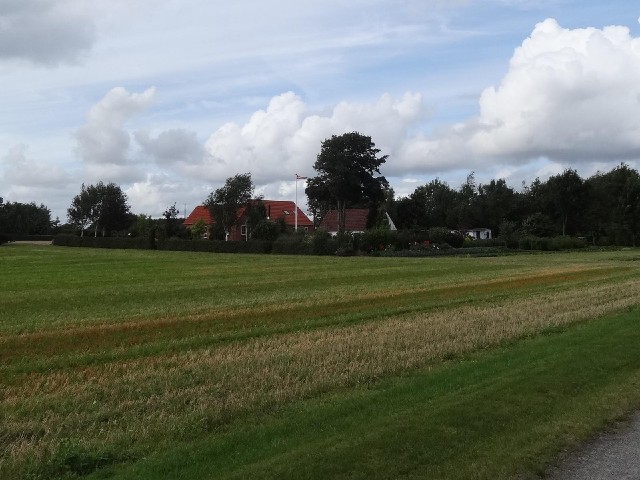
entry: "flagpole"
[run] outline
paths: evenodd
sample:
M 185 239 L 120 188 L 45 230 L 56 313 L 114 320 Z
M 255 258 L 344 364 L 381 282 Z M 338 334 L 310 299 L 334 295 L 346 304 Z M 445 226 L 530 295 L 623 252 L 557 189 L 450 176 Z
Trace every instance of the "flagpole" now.
M 295 210 L 294 214 L 295 218 L 295 226 L 294 228 L 297 233 L 298 223 L 298 216 L 297 212 L 298 208 L 297 205 L 298 195 L 298 191 L 297 184 L 298 180 L 305 180 L 309 177 L 303 176 L 301 176 L 296 173 L 295 176 Z

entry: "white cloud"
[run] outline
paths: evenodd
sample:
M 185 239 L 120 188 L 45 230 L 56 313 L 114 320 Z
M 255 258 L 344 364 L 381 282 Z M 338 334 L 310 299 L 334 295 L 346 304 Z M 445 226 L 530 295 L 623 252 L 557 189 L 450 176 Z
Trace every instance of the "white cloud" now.
M 544 156 L 554 159 L 576 162 L 592 161 L 600 159 L 623 160 L 640 157 L 640 39 L 631 37 L 627 27 L 607 27 L 601 30 L 594 28 L 572 30 L 562 28 L 554 19 L 549 19 L 536 26 L 531 36 L 515 51 L 510 63 L 510 68 L 497 89 L 492 87 L 485 90 L 480 97 L 480 114 L 477 130 L 468 138 L 471 149 L 477 156 L 508 158 L 518 161 Z
M 195 132 L 191 132 L 183 129 L 172 129 L 161 132 L 156 138 L 152 138 L 149 132 L 144 130 L 138 131 L 133 134 L 135 138 L 142 148 L 144 152 L 161 165 L 169 165 L 180 162 L 188 162 L 199 161 L 204 154 L 204 149 Z
M 105 180 L 122 180 L 135 178 L 138 174 L 135 165 L 131 165 L 130 150 L 130 133 L 125 129 L 125 125 L 128 121 L 148 108 L 154 100 L 156 88 L 152 87 L 141 93 L 131 93 L 121 87 L 116 87 L 111 90 L 98 102 L 90 109 L 86 124 L 78 129 L 75 135 L 77 142 L 77 153 L 84 162 L 87 177 L 90 181 Z
M 0 4 L 0 59 L 21 59 L 50 66 L 62 63 L 75 63 L 83 53 L 91 48 L 96 39 L 95 26 L 87 2 L 80 0 L 3 0 Z
M 383 95 L 374 103 L 359 103 L 341 102 L 325 114 L 313 114 L 303 100 L 296 94 L 289 92 L 272 98 L 267 109 L 255 112 L 246 124 L 227 123 L 217 130 L 206 141 L 206 149 L 210 156 L 209 160 L 200 166 L 202 177 L 213 179 L 221 179 L 242 171 L 252 171 L 256 182 L 270 182 L 297 173 L 310 173 L 323 140 L 331 136 L 353 131 L 358 131 L 371 137 L 383 154 L 390 154 L 401 149 L 410 128 L 424 116 L 424 109 L 421 95 L 409 93 L 398 99 L 387 94 Z
M 4 174 L 4 182 L 15 187 L 59 189 L 68 186 L 71 181 L 71 176 L 60 166 L 45 163 L 37 162 L 27 157 L 27 146 L 23 145 L 18 145 L 11 148 L 7 154 L 2 159 Z

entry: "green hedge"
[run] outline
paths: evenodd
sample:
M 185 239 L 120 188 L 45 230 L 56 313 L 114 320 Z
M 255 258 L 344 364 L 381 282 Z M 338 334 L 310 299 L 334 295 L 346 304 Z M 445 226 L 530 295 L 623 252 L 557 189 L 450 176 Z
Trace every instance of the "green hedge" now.
M 115 249 L 147 249 L 152 248 L 149 239 L 144 238 L 116 237 L 92 237 L 88 236 L 82 237 L 74 235 L 58 235 L 53 238 L 53 244 L 57 246 L 80 247 L 102 248 Z
M 312 246 L 310 242 L 308 242 L 306 237 L 299 235 L 284 235 L 279 237 L 273 242 L 272 253 L 279 254 L 302 255 L 312 255 Z
M 545 237 L 528 236 L 520 238 L 518 246 L 520 250 L 558 251 L 562 250 L 581 249 L 587 247 L 587 242 L 583 239 L 567 236 L 549 237 Z
M 190 251 L 220 253 L 244 253 L 267 254 L 272 252 L 272 242 L 261 240 L 238 241 L 204 240 L 194 240 L 171 239 L 167 240 L 158 241 L 157 246 L 158 250 L 175 251 Z

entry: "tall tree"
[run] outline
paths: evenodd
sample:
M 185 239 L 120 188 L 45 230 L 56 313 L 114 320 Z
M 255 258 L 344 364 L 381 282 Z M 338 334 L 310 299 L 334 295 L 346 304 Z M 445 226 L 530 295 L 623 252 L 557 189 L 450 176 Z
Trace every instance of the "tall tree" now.
M 52 228 L 51 213 L 49 209 L 43 204 L 39 206 L 32 202 L 27 204 L 16 202 L 9 202 L 5 203 L 0 197 L 0 232 L 30 235 L 38 235 L 49 234 Z
M 91 224 L 96 223 L 99 217 L 98 202 L 98 193 L 96 187 L 92 185 L 87 186 L 83 183 L 81 187 L 81 192 L 73 198 L 71 205 L 67 211 L 67 216 L 70 223 L 80 228 L 82 237 L 85 231 Z
M 254 187 L 250 173 L 243 173 L 227 178 L 223 187 L 216 190 L 210 194 L 205 202 L 205 206 L 209 208 L 212 218 L 216 225 L 223 228 L 225 233 L 228 234 L 232 227 L 236 226 L 239 220 L 238 211 L 241 207 L 246 206 L 252 197 L 254 191 Z
M 329 139 L 324 140 L 321 145 L 321 151 L 318 155 L 314 167 L 318 175 L 308 180 L 305 192 L 313 204 L 326 205 L 337 209 L 338 215 L 339 232 L 345 232 L 345 209 L 349 206 L 360 203 L 366 202 L 371 206 L 377 206 L 385 200 L 385 187 L 389 184 L 384 176 L 380 175 L 380 167 L 387 159 L 388 155 L 378 156 L 380 150 L 376 148 L 370 137 L 356 132 L 352 132 L 338 136 L 334 135 Z
M 566 169 L 562 174 L 556 175 L 549 178 L 545 188 L 550 208 L 548 212 L 551 218 L 558 218 L 561 225 L 562 236 L 566 236 L 567 228 L 570 223 L 575 227 L 576 223 L 576 217 L 580 211 L 584 209 L 585 195 L 585 191 L 584 182 L 575 170 L 571 169 Z
M 94 236 L 100 228 L 104 237 L 113 230 L 126 228 L 129 221 L 130 208 L 127 202 L 127 197 L 118 185 L 111 183 L 105 184 L 100 181 L 97 185 L 82 186 L 80 194 L 75 196 L 67 212 L 69 222 L 80 227 L 82 236 L 85 229 L 92 225 L 94 229 Z

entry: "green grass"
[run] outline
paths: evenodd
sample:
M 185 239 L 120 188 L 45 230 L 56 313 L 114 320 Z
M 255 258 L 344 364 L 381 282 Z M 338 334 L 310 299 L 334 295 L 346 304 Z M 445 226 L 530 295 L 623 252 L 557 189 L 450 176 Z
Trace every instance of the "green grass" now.
M 640 296 L 640 256 L 637 250 L 475 258 L 347 258 L 229 255 L 179 252 L 121 251 L 13 245 L 0 247 L 0 446 L 0 478 L 158 478 L 166 470 L 171 478 L 392 478 L 435 478 L 506 478 L 517 473 L 537 472 L 561 449 L 581 439 L 609 421 L 639 406 L 637 349 Z
M 253 478 L 301 479 L 306 478 L 376 478 L 485 479 L 508 478 L 524 471 L 541 473 L 557 451 L 584 438 L 594 430 L 638 405 L 640 401 L 640 343 L 639 311 L 635 310 L 563 332 L 535 338 L 496 351 L 475 354 L 430 371 L 421 371 L 368 388 L 339 393 L 280 410 L 271 415 L 245 422 L 214 435 L 181 445 L 172 452 L 155 454 L 133 466 L 113 473 L 115 478 Z

